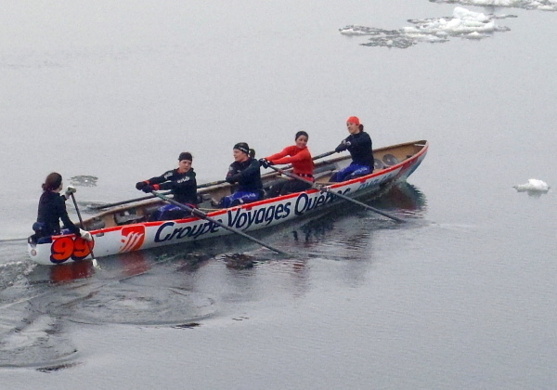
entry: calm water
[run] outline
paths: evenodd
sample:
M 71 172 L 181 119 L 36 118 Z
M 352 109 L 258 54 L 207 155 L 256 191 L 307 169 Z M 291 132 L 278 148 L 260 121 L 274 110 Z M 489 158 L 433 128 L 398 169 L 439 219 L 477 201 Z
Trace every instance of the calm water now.
M 418 43 L 406 49 L 360 46 L 370 38 L 341 36 L 338 29 L 351 24 L 396 30 L 409 25 L 408 19 L 449 17 L 457 4 L 394 0 L 329 2 L 245 2 L 206 1 L 201 3 L 129 1 L 111 2 L 5 2 L 0 19 L 0 59 L 3 189 L 0 198 L 0 379 L 6 388 L 117 388 L 306 389 L 310 388 L 405 389 L 549 389 L 557 387 L 557 332 L 556 295 L 557 211 L 554 189 L 538 197 L 516 192 L 512 187 L 534 177 L 557 187 L 555 166 L 557 76 L 556 13 L 537 10 L 467 7 L 472 11 L 515 15 L 494 22 L 509 29 L 480 40 L 454 37 L 443 43 Z M 310 148 L 315 155 L 333 149 L 346 134 L 344 120 L 358 114 L 377 147 L 424 138 L 432 143 L 428 157 L 408 182 L 373 204 L 410 220 L 400 225 L 348 205 L 328 216 L 290 225 L 259 237 L 274 246 L 300 254 L 297 259 L 283 259 L 250 244 L 225 240 L 217 245 L 152 251 L 100 260 L 98 270 L 87 264 L 68 267 L 35 267 L 27 258 L 24 238 L 30 233 L 43 179 L 51 170 L 63 173 L 67 185 L 73 176 L 98 176 L 97 187 L 79 186 L 76 196 L 84 214 L 93 202 L 112 202 L 139 196 L 133 183 L 174 167 L 180 151 L 191 151 L 200 183 L 220 179 L 231 161 L 231 148 L 237 141 L 247 141 L 262 157 L 292 143 L 295 131 L 303 129 L 310 133 Z M 255 266 L 244 269 L 232 266 L 237 258 Z

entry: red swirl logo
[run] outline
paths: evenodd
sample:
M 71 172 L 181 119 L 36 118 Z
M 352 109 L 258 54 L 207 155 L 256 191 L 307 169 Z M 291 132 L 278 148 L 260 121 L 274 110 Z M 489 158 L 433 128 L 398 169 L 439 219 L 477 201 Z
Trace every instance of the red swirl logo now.
M 118 253 L 123 253 L 135 251 L 140 249 L 144 242 L 145 238 L 145 227 L 142 225 L 132 225 L 134 226 L 124 227 L 121 231 L 122 237 L 121 239 L 122 245 Z

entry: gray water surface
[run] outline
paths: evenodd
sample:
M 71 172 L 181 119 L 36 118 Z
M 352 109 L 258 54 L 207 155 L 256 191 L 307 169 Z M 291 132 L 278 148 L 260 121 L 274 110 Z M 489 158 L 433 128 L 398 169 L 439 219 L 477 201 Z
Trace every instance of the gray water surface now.
M 555 167 L 557 77 L 553 73 L 557 61 L 556 14 L 535 9 L 484 7 L 426 1 L 228 2 L 216 0 L 199 3 L 139 1 L 6 2 L 0 15 L 0 84 L 3 190 L 0 194 L 0 378 L 5 388 L 265 389 L 549 389 L 557 387 L 557 334 L 556 295 L 557 211 L 554 189 L 535 197 L 512 188 L 534 177 L 557 187 Z M 86 205 L 138 197 L 133 183 L 174 167 L 179 152 L 191 151 L 199 183 L 222 179 L 232 158 L 232 145 L 245 140 L 263 157 L 291 144 L 296 130 L 309 131 L 309 147 L 314 155 L 331 150 L 346 136 L 345 118 L 358 115 L 378 147 L 425 138 L 432 144 L 426 160 L 404 185 L 370 204 L 409 220 L 400 225 L 370 212 L 346 205 L 322 218 L 294 223 L 259 237 L 274 246 L 298 255 L 288 259 L 234 238 L 216 244 L 169 248 L 101 259 L 97 269 L 89 263 L 59 267 L 39 267 L 28 261 L 25 241 L 35 218 L 41 183 L 50 171 L 60 171 L 68 185 L 72 177 L 96 176 L 96 186 L 79 185 L 76 197 L 84 215 L 93 213 Z M 393 30 L 411 25 L 408 20 L 450 16 L 458 5 L 476 12 L 515 15 L 494 21 L 506 29 L 479 40 L 454 37 L 443 43 L 419 42 L 404 49 L 362 46 L 370 37 L 340 35 L 339 29 L 351 24 Z

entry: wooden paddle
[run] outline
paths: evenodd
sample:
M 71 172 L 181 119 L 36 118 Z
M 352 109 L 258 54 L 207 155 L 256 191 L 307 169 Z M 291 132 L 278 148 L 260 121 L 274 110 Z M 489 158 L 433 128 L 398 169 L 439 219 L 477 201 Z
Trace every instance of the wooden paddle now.
M 141 197 L 122 201 L 95 206 L 88 207 L 93 210 L 98 210 L 112 207 L 121 205 L 135 202 L 150 199 L 155 197 L 153 194 Z M 222 184 L 227 182 L 224 180 L 215 181 L 198 185 L 197 189 L 200 189 Z M 335 153 L 335 151 L 331 151 L 324 153 L 317 156 L 313 157 L 313 160 L 315 160 L 326 157 L 330 155 Z M 163 193 L 165 195 L 171 194 L 171 190 Z M 289 165 L 283 169 L 288 169 L 292 167 Z
M 333 195 L 358 205 L 376 213 L 377 213 L 392 219 L 398 222 L 407 222 L 402 219 L 375 208 L 345 195 L 341 194 L 326 186 L 317 186 L 314 182 L 305 179 L 299 176 L 292 173 L 283 171 L 283 170 L 271 165 L 269 167 L 274 170 L 284 175 L 292 178 L 298 180 L 305 182 L 309 184 L 314 188 L 333 194 Z
M 81 214 L 79 209 L 73 192 L 70 195 L 72 199 L 78 218 L 80 222 L 81 228 L 85 228 Z M 93 243 L 91 243 L 90 250 L 91 257 L 94 265 L 96 266 L 96 260 L 93 251 L 92 246 L 93 248 Z M 89 243 L 86 244 L 89 245 Z
M 230 227 L 219 221 L 209 216 L 201 210 L 189 206 L 176 201 L 162 194 L 155 191 L 151 191 L 153 195 L 169 203 L 179 207 L 185 210 L 202 219 L 206 220 L 231 232 L 237 234 L 241 236 L 273 251 L 284 256 L 291 257 L 289 254 L 273 247 L 243 232 L 237 229 Z

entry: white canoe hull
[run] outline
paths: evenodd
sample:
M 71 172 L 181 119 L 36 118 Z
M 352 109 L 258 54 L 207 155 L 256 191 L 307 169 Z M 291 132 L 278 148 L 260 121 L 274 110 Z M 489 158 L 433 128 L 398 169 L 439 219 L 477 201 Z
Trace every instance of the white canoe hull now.
M 55 236 L 48 242 L 28 245 L 28 252 L 32 260 L 40 264 L 49 265 L 83 261 L 91 258 L 91 248 L 96 258 L 159 247 L 215 238 L 233 233 L 212 222 L 194 217 L 184 219 L 164 221 L 133 223 L 124 225 L 92 230 L 93 243 L 88 243 L 74 234 Z M 329 192 L 323 192 L 316 189 L 312 189 L 307 191 L 259 201 L 235 207 L 207 212 L 208 216 L 234 229 L 248 232 L 271 227 L 324 209 L 342 200 Z M 387 186 L 405 180 L 420 164 L 425 157 L 428 147 L 426 140 L 414 143 L 417 149 L 416 153 L 392 166 L 374 171 L 371 175 L 360 177 L 346 182 L 331 184 L 331 189 L 350 197 L 363 196 L 379 192 Z

